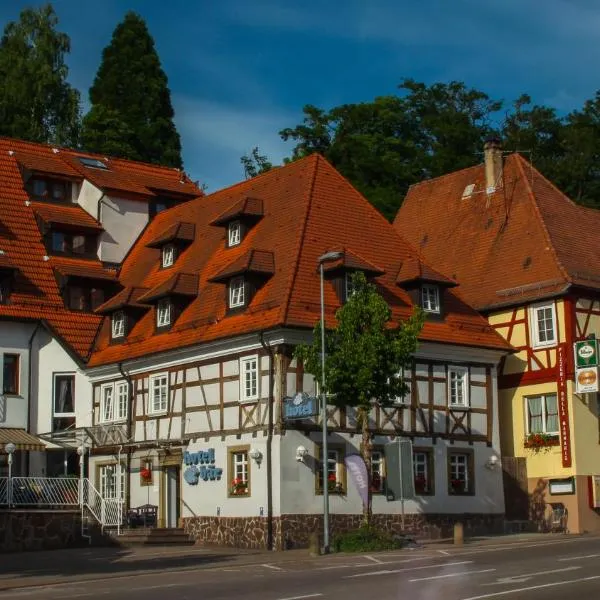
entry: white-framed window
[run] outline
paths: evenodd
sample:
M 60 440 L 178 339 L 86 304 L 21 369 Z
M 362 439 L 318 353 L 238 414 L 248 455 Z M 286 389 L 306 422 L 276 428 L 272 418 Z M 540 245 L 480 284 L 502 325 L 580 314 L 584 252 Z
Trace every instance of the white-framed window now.
M 249 455 L 248 450 L 244 449 L 233 449 L 228 451 L 229 457 L 230 481 L 229 496 L 248 496 L 250 492 L 250 484 Z
M 417 495 L 424 495 L 432 493 L 433 483 L 432 473 L 430 467 L 432 463 L 432 455 L 430 451 L 422 450 L 413 450 L 413 468 L 415 491 Z
M 352 272 L 345 272 L 345 296 L 346 300 L 350 298 L 356 291 L 352 278 L 354 273 Z
M 384 486 L 384 479 L 385 475 L 384 464 L 384 455 L 382 451 L 373 449 L 371 459 L 371 490 L 375 493 L 382 493 Z
M 439 287 L 435 285 L 431 285 L 427 284 L 422 286 L 421 290 L 422 300 L 422 307 L 425 312 L 434 313 L 440 313 L 440 300 Z
M 229 307 L 232 308 L 244 306 L 245 302 L 245 282 L 243 277 L 235 277 L 230 281 L 229 286 Z
M 171 325 L 171 312 L 172 307 L 171 302 L 167 299 L 163 299 L 158 302 L 157 307 L 157 327 L 163 327 Z
M 125 315 L 123 311 L 118 311 L 113 313 L 111 321 L 112 331 L 112 339 L 124 337 L 125 333 Z
M 129 389 L 126 380 L 121 382 L 105 384 L 101 386 L 100 419 L 101 422 L 108 422 L 121 421 L 127 418 L 128 396 Z
M 241 244 L 241 224 L 239 221 L 235 221 L 228 224 L 228 246 L 235 246 Z
M 471 475 L 472 471 L 472 465 L 473 455 L 469 453 L 453 452 L 448 456 L 449 494 L 466 494 L 471 493 L 473 484 Z
M 341 450 L 334 448 L 329 448 L 327 454 L 327 484 L 329 492 L 338 493 L 343 493 L 345 481 L 344 474 L 344 466 L 342 452 Z M 323 489 L 323 474 L 322 461 L 317 470 L 317 488 L 321 493 Z
M 125 469 L 122 465 L 113 464 L 109 465 L 99 465 L 99 486 L 101 496 L 105 499 L 116 499 L 120 497 L 121 502 L 125 500 L 126 484 Z
M 53 376 L 53 431 L 58 431 L 70 428 L 75 424 L 75 374 L 71 373 L 55 373 Z
M 159 413 L 166 412 L 168 407 L 168 392 L 169 394 L 168 373 L 151 375 L 149 382 L 150 391 L 149 406 L 149 413 Z
M 527 434 L 538 433 L 542 433 L 552 435 L 559 435 L 559 425 L 557 396 L 554 392 L 553 394 L 530 396 L 525 398 L 526 422 Z
M 408 388 L 404 395 L 396 397 L 394 400 L 394 404 L 405 405 L 411 405 L 412 387 L 412 370 L 409 368 L 402 367 L 400 372 L 400 376 Z
M 172 244 L 168 244 L 162 247 L 162 267 L 167 268 L 173 265 L 175 261 L 175 246 Z
M 240 358 L 240 398 L 242 402 L 245 402 L 258 400 L 259 396 L 259 359 L 258 355 Z
M 556 316 L 554 302 L 535 305 L 530 307 L 530 325 L 532 342 L 534 347 L 543 347 L 555 345 L 557 342 Z
M 461 408 L 467 408 L 469 405 L 468 384 L 468 369 L 463 367 L 452 366 L 448 368 L 448 402 L 450 407 Z

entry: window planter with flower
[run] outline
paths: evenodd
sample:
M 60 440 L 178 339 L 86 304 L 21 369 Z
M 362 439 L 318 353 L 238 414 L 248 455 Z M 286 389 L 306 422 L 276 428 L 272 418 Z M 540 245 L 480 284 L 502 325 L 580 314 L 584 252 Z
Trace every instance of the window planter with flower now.
M 452 479 L 450 482 L 450 493 L 455 494 L 463 494 L 468 491 L 467 487 L 467 483 L 465 480 L 457 479 Z
M 416 495 L 422 495 L 428 493 L 427 479 L 423 476 L 416 476 L 414 480 L 415 489 Z
M 148 460 L 142 467 L 139 472 L 140 474 L 140 482 L 142 486 L 148 486 L 152 485 L 153 481 L 153 474 L 152 463 Z
M 239 478 L 237 478 L 232 481 L 230 489 L 230 494 L 233 496 L 241 496 L 248 495 L 248 482 L 243 480 Z
M 530 433 L 525 440 L 525 447 L 536 453 L 549 451 L 551 448 L 560 444 L 559 436 L 557 434 L 537 433 Z

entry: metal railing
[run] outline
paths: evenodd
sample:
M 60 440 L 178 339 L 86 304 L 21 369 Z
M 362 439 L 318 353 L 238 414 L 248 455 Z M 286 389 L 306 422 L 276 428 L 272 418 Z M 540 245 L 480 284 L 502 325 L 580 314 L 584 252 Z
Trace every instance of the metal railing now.
M 86 508 L 102 527 L 121 527 L 123 520 L 123 500 L 104 498 L 88 479 L 32 477 L 2 477 L 0 481 L 0 506 L 17 507 L 55 508 L 64 507 L 80 507 L 82 511 Z

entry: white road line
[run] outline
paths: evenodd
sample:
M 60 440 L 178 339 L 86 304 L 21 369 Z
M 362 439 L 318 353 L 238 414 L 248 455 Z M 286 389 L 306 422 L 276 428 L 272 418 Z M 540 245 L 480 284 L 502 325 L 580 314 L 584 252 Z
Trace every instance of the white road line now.
M 285 570 L 281 567 L 275 565 L 269 564 L 262 564 L 263 567 L 279 571 L 283 571 Z
M 390 570 L 384 570 L 358 574 L 343 577 L 346 578 L 353 578 L 383 575 L 399 573 L 403 572 L 421 570 L 434 568 L 439 569 L 447 567 L 456 566 L 467 564 L 470 564 L 474 561 L 462 561 L 458 562 L 441 564 L 429 565 L 410 568 Z
M 466 571 L 448 574 L 421 578 L 411 579 L 409 581 L 410 583 L 426 581 L 447 578 L 461 576 L 465 576 L 482 573 L 487 573 L 492 572 L 497 570 L 493 568 L 491 569 L 480 570 L 474 571 Z
M 561 581 L 557 582 L 515 589 L 475 596 L 463 599 L 464 600 L 483 600 L 490 598 L 507 595 L 542 589 L 590 581 L 600 579 L 600 575 L 596 576 L 593 576 L 572 580 Z
M 449 554 L 449 552 L 442 550 L 438 550 L 439 553 L 443 555 L 448 556 Z
M 382 564 L 383 561 L 380 560 L 375 558 L 375 557 L 368 555 L 364 555 L 364 559 L 365 558 L 374 562 L 374 563 L 381 564 Z
M 323 567 L 318 567 L 313 570 L 331 570 L 347 568 L 359 568 L 372 567 L 371 563 L 353 563 L 351 564 L 342 564 Z M 379 564 L 403 564 L 427 560 L 435 560 L 440 557 L 434 556 L 424 556 L 415 558 L 403 560 L 383 561 L 379 561 L 378 565 Z
M 312 593 L 314 594 L 301 595 L 299 596 L 289 597 L 278 599 L 281 600 L 302 600 L 306 598 L 310 598 L 323 596 L 323 594 L 321 593 Z
M 587 555 L 571 557 L 565 557 L 557 559 L 559 561 L 566 561 L 581 560 L 585 559 L 592 558 L 600 557 L 600 554 L 590 554 L 592 555 Z
M 539 572 L 516 575 L 512 576 L 508 576 L 503 578 L 499 578 L 496 582 L 484 584 L 481 585 L 508 585 L 512 583 L 522 583 L 533 577 L 543 575 L 565 572 L 579 569 L 582 567 L 576 566 L 571 567 L 567 567 L 562 569 L 557 569 Z

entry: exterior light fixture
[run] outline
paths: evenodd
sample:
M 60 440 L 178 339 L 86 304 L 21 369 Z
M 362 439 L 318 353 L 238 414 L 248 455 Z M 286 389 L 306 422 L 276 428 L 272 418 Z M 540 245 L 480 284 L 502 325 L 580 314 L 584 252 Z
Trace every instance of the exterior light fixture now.
M 263 456 L 262 452 L 258 449 L 256 448 L 252 448 L 249 453 L 250 458 L 252 459 L 260 466 Z
M 308 449 L 303 446 L 299 446 L 296 450 L 296 461 L 303 463 L 304 463 L 305 456 L 309 455 L 308 454 Z

